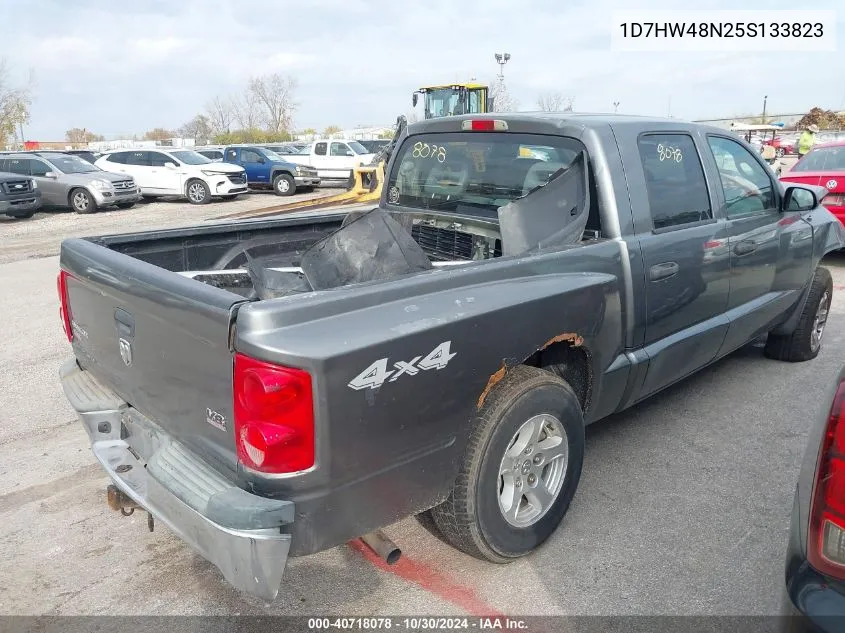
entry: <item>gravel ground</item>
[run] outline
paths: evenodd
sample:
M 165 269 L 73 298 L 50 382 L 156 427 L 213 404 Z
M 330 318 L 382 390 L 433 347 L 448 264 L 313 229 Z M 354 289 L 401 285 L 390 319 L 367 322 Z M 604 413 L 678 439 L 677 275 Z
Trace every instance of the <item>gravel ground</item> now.
M 61 241 L 66 238 L 131 232 L 191 225 L 216 220 L 219 216 L 339 193 L 344 189 L 321 187 L 311 193 L 297 194 L 290 197 L 280 197 L 268 192 L 251 192 L 232 201 L 213 199 L 210 204 L 196 206 L 179 199 L 169 199 L 152 202 L 143 202 L 130 209 L 103 210 L 95 214 L 77 214 L 68 210 L 53 210 L 38 212 L 30 219 L 15 219 L 0 214 L 0 264 L 26 259 L 38 258 L 58 254 Z

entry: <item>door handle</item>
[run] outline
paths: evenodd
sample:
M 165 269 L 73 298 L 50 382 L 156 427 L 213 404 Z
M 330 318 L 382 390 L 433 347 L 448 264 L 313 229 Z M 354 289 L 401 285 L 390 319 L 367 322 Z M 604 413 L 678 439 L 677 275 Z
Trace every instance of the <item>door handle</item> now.
M 679 265 L 675 262 L 665 262 L 663 263 L 657 264 L 651 267 L 649 271 L 649 277 L 651 281 L 659 281 L 673 276 L 679 272 Z
M 115 323 L 118 331 L 122 336 L 126 336 L 130 338 L 134 337 L 135 327 L 134 317 L 128 312 L 120 308 L 115 308 L 114 315 Z
M 741 241 L 735 245 L 733 251 L 736 255 L 740 256 L 749 254 L 753 252 L 757 249 L 757 244 L 752 241 L 745 240 Z

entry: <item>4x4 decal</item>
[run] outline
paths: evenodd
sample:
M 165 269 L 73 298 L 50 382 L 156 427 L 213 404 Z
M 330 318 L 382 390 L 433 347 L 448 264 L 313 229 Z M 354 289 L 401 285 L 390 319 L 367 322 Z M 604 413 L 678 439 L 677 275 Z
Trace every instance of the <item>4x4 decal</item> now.
M 383 358 L 376 361 L 369 366 L 348 383 L 349 387 L 356 390 L 380 388 L 385 382 L 393 382 L 403 375 L 414 376 L 418 374 L 420 370 L 443 369 L 456 354 L 450 351 L 451 341 L 446 341 L 440 344 L 425 357 L 417 356 L 408 361 L 398 361 L 393 364 L 394 369 L 388 369 L 389 358 Z

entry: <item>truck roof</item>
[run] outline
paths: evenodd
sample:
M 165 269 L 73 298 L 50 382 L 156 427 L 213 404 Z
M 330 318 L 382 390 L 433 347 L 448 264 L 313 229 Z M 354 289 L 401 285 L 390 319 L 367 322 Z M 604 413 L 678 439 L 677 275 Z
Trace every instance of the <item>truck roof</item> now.
M 541 112 L 500 112 L 457 116 L 436 118 L 417 122 L 408 125 L 408 133 L 461 131 L 461 121 L 466 120 L 487 120 L 491 119 L 502 120 L 515 125 L 514 131 L 526 133 L 560 133 L 560 129 L 565 127 L 594 128 L 607 126 L 640 125 L 645 129 L 654 123 L 664 127 L 668 124 L 680 129 L 705 128 L 724 133 L 722 129 L 673 118 L 607 113 Z

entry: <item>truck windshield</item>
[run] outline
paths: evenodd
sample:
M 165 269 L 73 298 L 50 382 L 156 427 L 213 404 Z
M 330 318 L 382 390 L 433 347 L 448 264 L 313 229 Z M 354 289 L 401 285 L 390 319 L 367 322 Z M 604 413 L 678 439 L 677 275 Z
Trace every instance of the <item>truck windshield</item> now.
M 194 151 L 180 150 L 182 151 L 172 151 L 171 154 L 181 162 L 188 165 L 196 165 L 207 164 L 213 162 L 212 160 Z
M 796 163 L 790 171 L 795 172 L 820 171 L 845 171 L 845 146 L 841 146 L 819 147 L 814 149 L 806 155 L 803 159 Z
M 462 132 L 415 135 L 408 137 L 399 149 L 388 180 L 387 203 L 410 207 L 473 214 L 473 209 L 485 209 L 494 213 L 500 207 L 530 193 L 567 169 L 584 148 L 579 141 L 572 138 L 530 134 Z
M 356 141 L 349 141 L 347 144 L 355 153 L 360 155 L 365 154 L 371 153 L 368 149 Z
M 73 155 L 63 155 L 61 156 L 52 156 L 46 157 L 59 171 L 65 174 L 87 173 L 92 172 L 101 171 L 101 169 L 84 160 Z
M 425 93 L 425 119 L 444 117 L 463 113 L 458 111 L 459 99 L 459 92 L 451 88 L 431 90 Z

